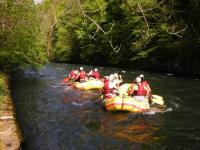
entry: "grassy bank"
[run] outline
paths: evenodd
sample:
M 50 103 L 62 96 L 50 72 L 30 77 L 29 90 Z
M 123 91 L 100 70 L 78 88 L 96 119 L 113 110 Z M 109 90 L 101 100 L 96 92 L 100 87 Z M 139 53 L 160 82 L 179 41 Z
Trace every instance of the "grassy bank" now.
M 5 76 L 6 78 L 5 74 L 1 73 L 0 74 L 0 110 L 2 108 L 2 104 L 5 96 L 6 94 L 6 89 Z
M 0 72 L 0 150 L 5 150 L 3 149 L 10 150 L 15 150 L 19 149 L 20 145 L 21 138 L 21 134 L 15 119 L 15 113 L 12 101 L 10 94 L 9 87 L 9 79 L 8 75 Z

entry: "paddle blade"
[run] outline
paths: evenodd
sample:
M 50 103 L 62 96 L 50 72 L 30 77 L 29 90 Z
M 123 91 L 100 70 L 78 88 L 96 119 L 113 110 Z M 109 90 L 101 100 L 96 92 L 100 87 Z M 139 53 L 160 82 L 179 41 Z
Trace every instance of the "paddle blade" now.
M 63 79 L 63 83 L 67 83 L 69 80 L 69 78 L 67 77 Z
M 155 103 L 160 105 L 164 105 L 164 102 L 163 97 L 156 95 L 152 95 L 151 101 Z

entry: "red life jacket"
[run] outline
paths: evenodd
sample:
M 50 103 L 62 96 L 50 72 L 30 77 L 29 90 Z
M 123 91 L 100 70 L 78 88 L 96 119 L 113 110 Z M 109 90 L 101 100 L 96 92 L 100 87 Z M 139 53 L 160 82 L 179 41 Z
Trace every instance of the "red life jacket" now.
M 103 92 L 105 98 L 109 99 L 113 97 L 112 90 L 111 88 L 110 90 L 110 83 L 108 79 L 104 79 L 104 83 Z
M 111 91 L 109 87 L 109 80 L 105 79 L 104 82 L 103 93 L 106 99 L 107 98 L 111 98 L 110 95 L 111 95 Z
M 73 79 L 75 78 L 75 70 L 72 70 L 69 75 L 70 78 Z
M 85 79 L 85 71 L 80 71 L 79 79 L 80 78 L 81 79 Z
M 104 94 L 109 94 L 111 92 L 109 86 L 109 81 L 108 80 L 104 80 L 104 84 L 103 91 Z
M 93 71 L 92 73 L 92 77 L 96 78 L 94 79 L 99 79 L 100 77 L 100 76 L 99 72 Z
M 137 83 L 138 88 L 137 92 L 136 90 L 134 95 L 139 96 L 145 96 L 146 94 L 146 89 L 145 91 L 144 87 L 142 83 Z
M 143 86 L 146 87 L 147 92 L 146 90 L 146 96 L 151 96 L 151 89 L 147 81 L 142 81 Z
M 142 83 L 145 87 L 146 86 L 148 85 L 147 81 L 142 81 Z

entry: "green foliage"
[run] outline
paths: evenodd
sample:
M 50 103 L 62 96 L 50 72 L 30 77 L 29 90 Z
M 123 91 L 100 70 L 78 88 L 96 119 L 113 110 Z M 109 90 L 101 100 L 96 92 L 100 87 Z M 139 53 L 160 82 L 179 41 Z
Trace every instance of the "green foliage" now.
M 36 15 L 36 11 L 35 6 L 32 0 L 20 1 L 15 1 L 7 0 L 5 4 L 0 4 L 0 14 L 1 18 L 0 29 L 0 66 L 5 68 L 13 65 L 29 63 L 35 65 L 42 63 L 46 61 L 46 55 L 42 48 L 41 47 L 40 42 L 38 36 L 40 32 L 39 31 L 39 22 Z
M 156 0 L 67 0 L 60 1 L 52 1 L 55 7 L 56 16 L 58 20 L 54 29 L 52 46 L 53 45 L 52 61 L 71 62 L 102 65 L 118 65 L 129 66 L 137 63 L 150 64 L 152 68 L 156 68 L 155 66 L 159 62 L 164 69 L 175 70 L 182 65 L 187 66 L 191 62 L 195 65 L 199 64 L 199 61 L 192 62 L 195 55 L 199 56 L 199 52 L 195 49 L 199 49 L 200 30 L 199 26 L 200 2 L 197 0 L 188 0 L 184 1 L 178 0 L 173 1 L 169 0 L 160 1 Z M 53 6 L 47 6 L 47 10 Z M 186 68 L 189 72 L 189 67 Z
M 137 0 L 139 1 L 134 1 L 108 0 L 86 0 L 81 3 L 81 9 L 78 3 L 73 3 L 73 9 L 68 9 L 66 13 L 59 17 L 59 19 L 55 33 L 55 37 L 54 58 L 56 60 L 61 59 L 59 60 L 71 61 L 71 59 L 74 59 L 71 54 L 74 50 L 74 45 L 79 45 L 79 47 L 76 47 L 75 55 L 77 60 L 84 63 L 105 64 L 126 64 L 134 58 L 141 54 L 140 50 L 143 49 L 155 39 L 158 32 L 157 28 L 159 27 L 162 31 L 162 26 L 160 26 L 158 21 L 155 18 L 155 16 L 162 12 L 162 8 L 158 8 L 154 11 L 150 11 L 150 13 L 145 14 L 147 20 L 151 20 L 151 25 L 149 22 L 148 29 L 143 15 L 139 9 L 138 4 L 145 8 L 156 6 L 157 2 L 153 0 L 145 1 Z M 112 50 L 120 47 L 120 53 L 118 54 Z M 141 57 L 147 56 L 150 51 L 150 50 L 146 49 L 148 52 L 143 52 L 146 54 Z M 101 29 L 98 29 L 100 25 Z M 151 51 L 153 49 L 150 46 Z
M 68 62 L 92 64 L 103 65 L 118 65 L 129 66 L 136 63 L 151 64 L 151 68 L 156 68 L 157 63 L 161 64 L 162 68 L 169 68 L 169 70 L 179 70 L 184 67 L 188 72 L 195 69 L 200 63 L 198 58 L 193 60 L 194 57 L 199 57 L 200 37 L 199 19 L 200 15 L 200 2 L 197 0 L 173 0 L 175 1 L 167 0 L 162 1 L 154 0 L 44 0 L 40 5 L 35 5 L 32 0 L 26 0 L 16 1 L 8 0 L 0 4 L 0 68 L 6 68 L 15 65 L 19 65 L 28 63 L 34 65 L 47 62 L 47 59 L 59 62 Z

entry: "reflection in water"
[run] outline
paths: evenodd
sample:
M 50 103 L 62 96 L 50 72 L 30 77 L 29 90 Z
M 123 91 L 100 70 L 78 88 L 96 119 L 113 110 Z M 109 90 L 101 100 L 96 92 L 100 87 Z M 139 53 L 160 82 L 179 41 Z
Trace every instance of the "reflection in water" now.
M 80 91 L 67 85 L 60 85 L 59 83 L 67 72 L 74 67 L 73 65 L 51 64 L 39 71 L 26 70 L 25 73 L 21 72 L 15 73 L 12 84 L 13 95 L 13 99 L 16 107 L 18 119 L 25 139 L 24 146 L 24 150 L 46 150 L 85 149 L 89 150 L 98 149 L 102 150 L 109 149 L 132 149 L 136 150 L 147 149 L 197 149 L 200 137 L 199 132 L 199 119 L 197 119 L 200 113 L 199 107 L 200 102 L 196 99 L 200 99 L 199 92 L 199 81 L 194 81 L 186 79 L 177 78 L 170 76 L 141 72 L 147 76 L 150 83 L 155 94 L 162 95 L 166 101 L 167 109 L 156 109 L 152 108 L 149 112 L 142 114 L 137 114 L 121 112 L 107 112 L 99 104 L 99 96 L 100 92 L 96 91 Z M 131 82 L 135 76 L 141 73 L 140 71 L 135 71 L 121 70 L 117 68 L 105 68 L 99 68 L 103 75 L 115 72 L 124 72 L 123 75 L 125 82 Z M 191 91 L 191 87 L 197 87 Z M 84 67 L 89 70 L 91 67 Z
M 94 127 L 96 128 L 95 133 L 89 133 L 92 134 L 97 134 L 96 131 L 100 134 L 102 134 L 107 137 L 115 138 L 129 142 L 149 143 L 157 140 L 161 140 L 161 138 L 154 135 L 156 131 L 157 131 L 162 127 L 164 122 L 161 116 L 160 116 L 159 120 L 158 118 L 153 118 L 156 120 L 151 120 L 145 119 L 148 117 L 146 116 L 142 116 L 135 114 L 134 116 L 130 114 L 125 114 L 121 113 L 123 114 L 112 114 L 112 116 L 109 115 L 104 117 L 94 121 L 99 123 L 98 124 L 92 123 L 86 123 L 92 126 L 90 128 Z M 83 121 L 80 123 L 84 124 Z

